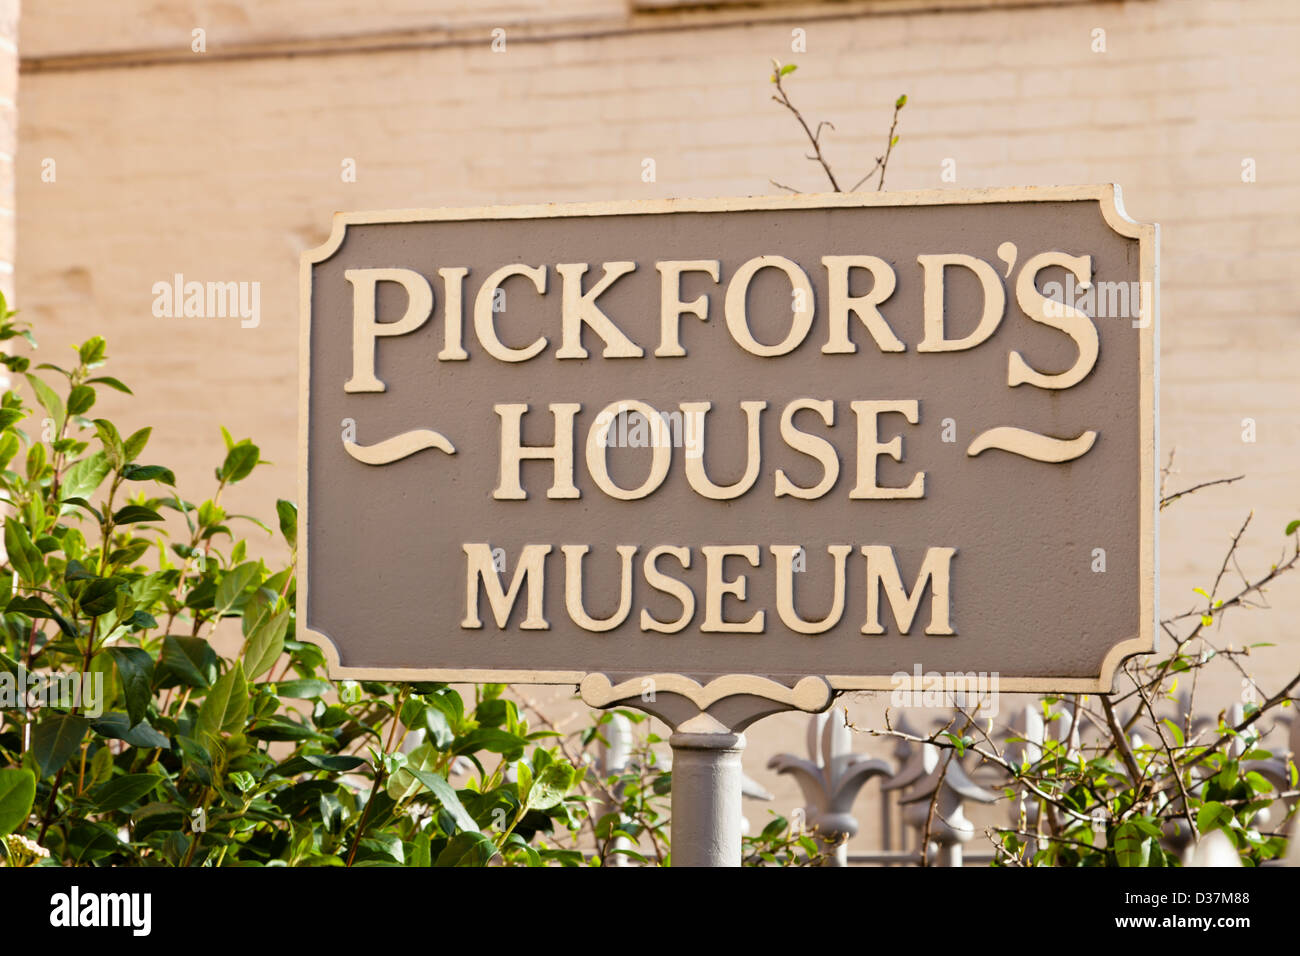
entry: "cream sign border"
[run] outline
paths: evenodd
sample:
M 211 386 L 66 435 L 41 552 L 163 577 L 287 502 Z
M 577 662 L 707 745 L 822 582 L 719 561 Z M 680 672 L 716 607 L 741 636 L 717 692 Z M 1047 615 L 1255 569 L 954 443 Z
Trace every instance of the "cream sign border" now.
M 641 694 L 641 678 L 614 687 L 605 675 L 581 671 L 344 667 L 337 648 L 327 634 L 307 628 L 308 578 L 307 530 L 312 517 L 308 495 L 308 435 L 312 266 L 331 257 L 342 244 L 348 225 L 485 220 L 516 220 L 680 213 L 833 208 L 861 208 L 1083 201 L 1097 201 L 1105 222 L 1116 234 L 1139 241 L 1139 280 L 1152 293 L 1144 303 L 1139 337 L 1140 491 L 1140 633 L 1113 646 L 1102 662 L 1098 678 L 1060 677 L 1001 677 L 999 689 L 1015 692 L 1110 692 L 1115 672 L 1125 657 L 1157 650 L 1157 546 L 1156 414 L 1159 307 L 1158 225 L 1137 223 L 1124 213 L 1119 185 L 1101 185 L 822 194 L 706 199 L 679 199 L 335 213 L 330 236 L 321 246 L 303 252 L 300 267 L 299 407 L 298 434 L 298 498 L 303 516 L 298 526 L 297 634 L 320 645 L 333 678 L 536 684 L 580 684 L 586 702 L 596 707 Z M 909 689 L 913 677 L 902 684 L 889 675 L 830 675 L 802 678 L 793 689 L 759 675 L 728 675 L 704 685 L 678 674 L 648 674 L 660 691 L 679 693 L 704 708 L 728 695 L 751 694 L 807 709 L 824 707 L 828 691 Z

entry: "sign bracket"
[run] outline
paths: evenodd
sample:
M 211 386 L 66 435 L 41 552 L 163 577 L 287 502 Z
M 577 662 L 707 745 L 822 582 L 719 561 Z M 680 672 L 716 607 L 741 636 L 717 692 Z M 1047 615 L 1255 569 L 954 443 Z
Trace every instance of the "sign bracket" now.
M 580 686 L 582 701 L 596 708 L 631 707 L 661 719 L 674 730 L 669 740 L 673 755 L 671 805 L 673 828 L 673 866 L 725 867 L 741 865 L 741 758 L 745 745 L 744 729 L 762 717 L 794 709 L 814 713 L 828 710 L 836 694 L 824 677 L 804 677 L 792 688 L 768 678 L 750 675 L 728 675 L 703 684 L 679 674 L 662 674 L 613 683 L 605 673 L 587 674 Z

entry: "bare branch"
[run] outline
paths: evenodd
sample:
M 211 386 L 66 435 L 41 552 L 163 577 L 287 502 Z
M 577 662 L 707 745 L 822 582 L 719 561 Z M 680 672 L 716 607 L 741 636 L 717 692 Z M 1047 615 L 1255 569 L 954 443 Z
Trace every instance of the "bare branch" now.
M 1130 746 L 1126 732 L 1119 724 L 1112 704 L 1108 696 L 1102 695 L 1101 700 L 1107 723 L 1112 735 L 1114 746 L 1118 751 L 1132 779 L 1135 789 L 1143 777 Z
M 1159 507 L 1162 511 L 1166 506 L 1183 497 L 1205 488 L 1222 484 L 1229 484 L 1243 479 L 1246 475 L 1239 475 L 1234 477 L 1217 479 L 1200 483 L 1189 488 L 1168 496 L 1161 498 Z
M 1222 746 L 1228 743 L 1261 717 L 1270 709 L 1286 700 L 1290 699 L 1290 692 L 1300 681 L 1300 674 L 1296 674 L 1283 689 L 1269 699 L 1254 712 L 1228 731 L 1223 734 L 1204 751 L 1184 765 L 1184 769 L 1188 769 L 1199 764 Z
M 877 191 L 883 191 L 888 162 L 894 145 L 896 141 L 895 132 L 897 126 L 899 113 L 906 102 L 906 95 L 899 97 L 896 103 L 892 121 L 887 140 L 887 146 L 884 156 L 879 160 L 880 174 Z
M 881 168 L 882 157 L 877 157 L 875 164 L 849 191 L 856 192 L 860 186 L 864 183 Z
M 822 153 L 819 141 L 821 126 L 828 124 L 820 123 L 816 134 L 811 130 L 800 112 L 791 101 L 782 84 L 782 68 L 778 65 L 773 69 L 772 80 L 776 87 L 778 93 L 772 98 L 785 107 L 792 113 L 807 136 L 814 150 L 814 155 L 809 158 L 819 163 L 827 176 L 834 192 L 842 191 L 828 163 Z
M 1166 738 L 1159 719 L 1156 714 L 1150 699 L 1142 689 L 1141 684 L 1137 679 L 1133 678 L 1143 702 L 1146 707 L 1169 763 L 1169 772 L 1176 782 L 1181 795 L 1183 814 L 1188 825 L 1190 833 L 1195 833 L 1197 829 L 1190 811 L 1190 798 L 1182 780 L 1182 772 Z

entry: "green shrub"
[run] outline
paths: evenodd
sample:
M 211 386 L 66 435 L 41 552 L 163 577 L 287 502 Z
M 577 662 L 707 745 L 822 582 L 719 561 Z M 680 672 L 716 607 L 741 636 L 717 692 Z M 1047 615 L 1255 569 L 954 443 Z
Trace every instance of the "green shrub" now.
M 130 389 L 98 371 L 106 357 L 103 338 L 84 342 L 71 369 L 8 355 L 2 361 L 16 375 L 24 373 L 40 408 L 33 413 L 12 390 L 0 402 L 0 486 L 8 499 L 0 593 L 11 595 L 3 609 L 0 687 L 8 692 L 0 735 L 0 829 L 11 863 L 169 865 L 480 865 L 490 862 L 579 862 L 580 853 L 528 844 L 540 833 L 574 825 L 572 792 L 581 773 L 544 743 L 554 732 L 534 732 L 497 685 L 477 688 L 472 703 L 444 684 L 333 683 L 317 646 L 295 640 L 295 568 L 250 559 L 238 524 L 273 533 L 255 518 L 225 512 L 221 494 L 263 465 L 257 445 L 228 436 L 212 497 L 197 505 L 179 494 L 173 470 L 148 462 L 149 428 L 124 436 L 106 419 L 92 418 L 98 388 Z M 209 642 L 222 620 L 243 645 L 234 659 L 223 658 Z M 295 544 L 296 508 L 279 500 L 277 522 L 290 550 Z M 80 678 L 85 694 L 53 693 L 40 675 Z M 463 755 L 478 771 L 459 789 L 448 782 L 449 767 Z M 0 341 L 29 335 L 0 301 Z M 398 730 L 423 729 L 425 742 L 403 754 Z M 15 706 L 14 696 L 36 686 L 44 707 Z M 19 427 L 40 420 L 36 435 Z

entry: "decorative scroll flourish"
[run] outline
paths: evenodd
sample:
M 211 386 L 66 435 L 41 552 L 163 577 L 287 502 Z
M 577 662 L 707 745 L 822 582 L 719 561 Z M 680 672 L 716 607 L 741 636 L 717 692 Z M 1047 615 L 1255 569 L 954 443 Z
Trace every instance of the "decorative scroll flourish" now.
M 344 440 L 344 447 L 348 454 L 356 460 L 369 465 L 384 465 L 400 460 L 425 449 L 434 448 L 450 455 L 455 453 L 455 449 L 451 442 L 439 432 L 427 429 L 418 429 L 403 433 L 372 445 L 364 446 L 352 441 Z
M 1097 431 L 1088 430 L 1075 438 L 1067 440 L 1054 438 L 1016 427 L 1001 426 L 984 431 L 973 440 L 967 451 L 968 456 L 975 456 L 988 449 L 999 449 L 1033 460 L 1058 463 L 1077 459 L 1088 452 L 1096 441 Z
M 701 710 L 705 710 L 724 698 L 739 695 L 752 695 L 808 711 L 823 709 L 828 705 L 834 693 L 825 679 L 818 677 L 804 677 L 792 688 L 770 679 L 753 675 L 731 675 L 715 678 L 705 685 L 679 674 L 658 674 L 630 680 L 614 685 L 606 674 L 592 673 L 583 678 L 580 688 L 583 701 L 592 707 L 604 707 L 616 702 L 639 697 L 649 684 L 659 693 L 674 693 L 686 698 Z

